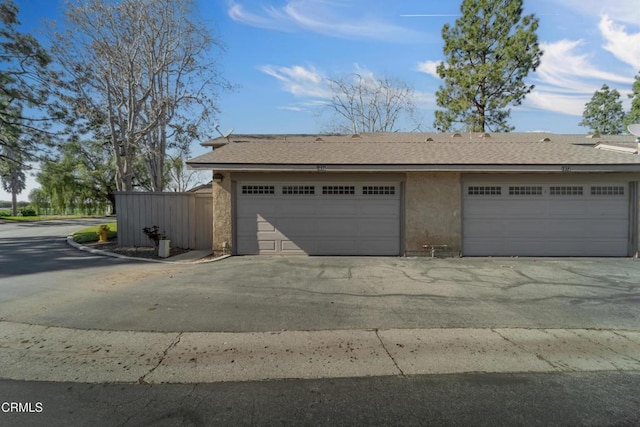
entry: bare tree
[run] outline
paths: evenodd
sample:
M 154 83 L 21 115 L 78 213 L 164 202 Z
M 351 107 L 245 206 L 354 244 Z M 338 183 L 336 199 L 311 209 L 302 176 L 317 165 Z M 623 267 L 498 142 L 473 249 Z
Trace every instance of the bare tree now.
M 178 192 L 185 192 L 192 188 L 205 183 L 211 180 L 211 173 L 206 171 L 190 170 L 186 169 L 185 155 L 180 155 L 168 158 L 166 168 L 169 181 L 167 187 L 169 191 Z
M 208 28 L 193 17 L 192 0 L 124 0 L 115 3 L 108 0 L 91 0 L 71 2 L 66 13 L 67 29 L 63 34 L 52 32 L 53 54 L 64 69 L 64 78 L 59 81 L 63 103 L 72 106 L 69 111 L 74 118 L 73 128 L 79 134 L 88 133 L 95 139 L 108 141 L 116 167 L 116 184 L 118 190 L 131 191 L 137 178 L 135 164 L 143 161 L 153 191 L 162 191 L 165 183 L 163 172 L 167 149 L 175 147 L 180 149 L 199 136 L 212 114 L 216 113 L 215 94 L 218 89 L 228 86 L 217 71 L 216 54 L 222 51 L 221 45 L 211 36 Z
M 411 119 L 414 114 L 414 89 L 401 80 L 385 77 L 377 78 L 355 74 L 347 77 L 329 78 L 328 83 L 332 95 L 327 107 L 335 116 L 337 120 L 334 126 L 337 131 L 358 133 L 363 132 L 391 132 L 399 130 L 396 125 L 400 117 L 405 115 Z

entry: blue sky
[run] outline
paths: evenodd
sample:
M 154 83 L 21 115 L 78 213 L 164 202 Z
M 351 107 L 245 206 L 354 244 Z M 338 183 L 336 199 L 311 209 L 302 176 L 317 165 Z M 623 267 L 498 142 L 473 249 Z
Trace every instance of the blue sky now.
M 422 131 L 431 131 L 436 92 L 440 83 L 434 67 L 443 59 L 441 29 L 444 23 L 454 23 L 459 12 L 460 0 L 195 0 L 200 17 L 208 22 L 226 46 L 226 52 L 221 59 L 221 70 L 229 81 L 237 86 L 236 91 L 219 93 L 219 123 L 222 131 L 233 128 L 235 133 L 316 133 L 324 130 L 328 115 L 319 115 L 328 95 L 326 77 L 355 73 L 376 76 L 386 75 L 404 80 L 415 88 Z M 533 13 L 541 19 L 538 35 L 544 53 L 541 65 L 527 80 L 537 86 L 521 106 L 513 109 L 511 122 L 519 132 L 546 131 L 561 133 L 584 133 L 588 130 L 578 126 L 584 105 L 604 83 L 623 94 L 626 109 L 629 104 L 627 97 L 635 76 L 640 70 L 640 0 L 524 0 L 525 14 Z M 38 32 L 43 20 L 59 20 L 62 2 L 51 0 L 17 0 L 24 31 Z M 203 153 L 202 148 L 194 142 L 193 155 Z M 7 194 L 0 191 L 0 199 L 7 199 Z M 26 200 L 29 188 L 19 198 Z M 413 130 L 407 122 L 402 130 Z

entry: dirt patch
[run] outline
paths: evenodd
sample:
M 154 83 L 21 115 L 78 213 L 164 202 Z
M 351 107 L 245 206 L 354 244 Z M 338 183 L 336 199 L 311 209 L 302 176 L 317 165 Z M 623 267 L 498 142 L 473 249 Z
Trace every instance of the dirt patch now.
M 116 241 L 109 241 L 105 243 L 93 242 L 84 244 L 85 246 L 104 251 L 124 255 L 130 257 L 134 257 L 160 260 L 165 259 L 158 256 L 158 250 L 153 247 L 139 247 L 119 246 Z M 170 247 L 170 257 L 168 258 L 190 251 L 187 249 Z

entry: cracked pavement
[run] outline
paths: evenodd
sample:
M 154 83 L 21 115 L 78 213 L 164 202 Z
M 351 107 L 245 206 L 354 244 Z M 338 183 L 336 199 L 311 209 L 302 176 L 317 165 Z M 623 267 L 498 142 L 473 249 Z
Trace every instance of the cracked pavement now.
M 636 259 L 473 258 L 447 259 L 354 257 L 233 257 L 210 264 L 192 265 L 150 264 L 88 255 L 56 242 L 49 251 L 48 264 L 74 262 L 74 268 L 40 268 L 38 263 L 26 274 L 24 263 L 35 264 L 27 248 L 0 248 L 1 261 L 7 261 L 0 274 L 0 320 L 82 329 L 171 332 L 260 332 L 284 330 L 478 328 L 574 328 L 640 329 L 640 262 Z
M 188 383 L 297 378 L 318 378 L 478 372 L 539 372 L 638 371 L 640 348 L 640 264 L 637 259 L 489 258 L 446 259 L 355 257 L 233 257 L 209 265 L 162 265 L 90 255 L 66 246 L 63 237 L 79 225 L 4 225 L 0 229 L 0 349 L 0 378 L 97 383 Z

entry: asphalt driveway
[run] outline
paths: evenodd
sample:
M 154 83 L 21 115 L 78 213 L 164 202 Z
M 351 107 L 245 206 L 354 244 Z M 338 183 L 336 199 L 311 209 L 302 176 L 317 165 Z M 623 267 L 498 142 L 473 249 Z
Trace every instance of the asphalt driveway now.
M 474 258 L 456 259 L 361 257 L 234 257 L 208 264 L 174 265 L 122 261 L 84 254 L 66 245 L 60 232 L 51 226 L 25 227 L 18 231 L 0 227 L 0 320 L 85 329 L 148 331 L 251 331 L 468 327 L 473 328 L 585 328 L 640 329 L 640 262 L 636 259 L 590 259 Z

